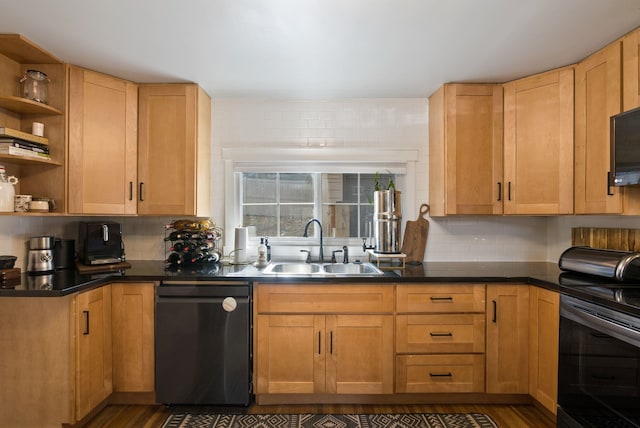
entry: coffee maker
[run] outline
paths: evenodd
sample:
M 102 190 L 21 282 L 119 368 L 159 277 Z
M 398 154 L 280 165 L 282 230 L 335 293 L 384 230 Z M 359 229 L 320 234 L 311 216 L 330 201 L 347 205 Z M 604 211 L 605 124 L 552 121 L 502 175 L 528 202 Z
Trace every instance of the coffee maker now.
M 121 231 L 121 224 L 114 222 L 80 222 L 79 227 L 78 257 L 83 265 L 95 265 L 119 263 L 124 260 L 123 247 Z
M 30 273 L 42 273 L 54 271 L 54 244 L 55 238 L 52 236 L 39 236 L 30 238 L 29 245 L 27 271 Z

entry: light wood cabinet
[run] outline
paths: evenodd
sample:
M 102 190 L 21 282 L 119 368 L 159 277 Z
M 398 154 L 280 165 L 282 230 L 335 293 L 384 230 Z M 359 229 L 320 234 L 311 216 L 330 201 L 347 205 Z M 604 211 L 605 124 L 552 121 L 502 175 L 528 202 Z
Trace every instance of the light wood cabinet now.
M 210 189 L 211 101 L 209 97 L 201 88 L 194 84 L 142 84 L 139 88 L 138 157 L 138 214 L 147 215 L 177 215 L 210 216 Z
M 112 373 L 112 345 L 111 322 L 111 287 L 107 285 L 100 288 L 77 294 L 74 315 L 77 345 L 76 352 L 76 388 L 75 395 L 77 420 L 81 419 L 108 397 L 113 392 Z
M 460 214 L 502 214 L 503 182 L 503 143 L 502 139 L 503 121 L 503 101 L 502 86 L 495 84 L 445 84 L 429 98 L 429 177 L 430 215 L 437 216 Z
M 555 415 L 557 410 L 559 332 L 559 293 L 534 286 L 530 286 L 530 310 L 529 345 L 529 394 Z
M 69 197 L 68 212 L 75 214 L 136 214 L 137 176 L 137 85 L 131 82 L 74 66 L 69 66 L 68 76 L 69 80 L 69 140 L 68 191 Z
M 31 134 L 33 121 L 44 123 L 44 135 L 48 140 L 51 159 L 38 158 L 5 154 L 0 154 L 0 163 L 6 167 L 7 174 L 15 176 L 19 179 L 16 189 L 16 194 L 29 194 L 39 197 L 46 197 L 55 199 L 57 206 L 56 212 L 64 212 L 66 203 L 65 174 L 66 140 L 65 133 L 65 115 L 67 88 L 64 65 L 62 61 L 24 37 L 16 34 L 0 34 L 0 126 Z M 29 68 L 46 73 L 50 81 L 48 85 L 48 104 L 21 98 L 19 80 Z M 34 213 L 17 213 L 9 212 L 2 215 L 34 215 Z
M 407 284 L 396 288 L 396 364 L 395 387 L 397 393 L 472 392 L 485 392 L 485 284 L 423 284 L 411 285 Z
M 255 284 L 256 325 L 254 335 L 254 359 L 256 400 L 260 404 L 263 395 L 276 394 L 385 394 L 393 392 L 393 285 L 329 285 L 289 284 L 285 285 L 265 284 Z
M 608 185 L 608 174 L 610 170 L 610 117 L 621 111 L 621 55 L 622 41 L 617 41 L 587 58 L 576 65 L 575 73 L 575 214 L 598 214 L 621 213 L 623 208 L 620 188 Z
M 623 37 L 622 42 L 622 74 L 623 78 L 622 87 L 622 110 L 624 111 L 640 107 L 640 28 Z
M 155 283 L 113 283 L 111 287 L 112 299 L 111 311 L 112 315 L 113 359 L 113 392 L 153 392 L 155 383 L 154 340 Z
M 504 214 L 573 214 L 574 172 L 573 166 L 574 124 L 574 72 L 572 67 L 567 67 L 504 83 L 504 175 L 505 187 Z
M 622 87 L 622 111 L 625 111 L 640 107 L 640 28 L 622 38 L 622 74 L 623 78 Z M 640 214 L 640 186 L 626 186 L 622 189 L 623 195 L 623 214 L 628 214 L 635 215 Z
M 525 394 L 529 393 L 529 286 L 522 284 L 488 284 L 487 289 L 487 306 L 486 317 L 487 321 L 486 338 L 486 393 L 504 393 Z

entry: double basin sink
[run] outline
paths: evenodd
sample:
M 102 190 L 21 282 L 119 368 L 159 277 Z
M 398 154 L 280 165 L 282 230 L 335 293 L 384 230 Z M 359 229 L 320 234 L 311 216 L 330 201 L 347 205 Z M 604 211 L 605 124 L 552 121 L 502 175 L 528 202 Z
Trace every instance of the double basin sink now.
M 313 263 L 291 262 L 272 262 L 262 271 L 263 275 L 292 276 L 364 276 L 377 276 L 385 274 L 374 265 L 368 262 L 360 263 Z

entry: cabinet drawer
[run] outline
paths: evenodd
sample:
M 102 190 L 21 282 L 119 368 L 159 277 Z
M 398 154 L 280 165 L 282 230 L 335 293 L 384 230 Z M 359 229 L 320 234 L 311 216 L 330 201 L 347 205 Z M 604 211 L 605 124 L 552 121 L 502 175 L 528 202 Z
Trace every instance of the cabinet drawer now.
M 435 393 L 484 392 L 484 355 L 478 354 L 469 355 L 411 355 L 397 356 L 396 363 L 396 393 Z
M 399 285 L 397 288 L 397 312 L 402 313 L 445 313 L 468 312 L 485 312 L 485 284 L 449 284 L 445 285 L 439 284 L 423 284 L 421 285 Z
M 440 315 L 396 315 L 396 352 L 401 353 L 485 353 L 485 314 L 442 314 Z
M 254 285 L 258 313 L 393 313 L 393 285 L 385 284 L 365 284 L 359 285 L 343 284 L 328 285 L 292 284 L 258 284 Z

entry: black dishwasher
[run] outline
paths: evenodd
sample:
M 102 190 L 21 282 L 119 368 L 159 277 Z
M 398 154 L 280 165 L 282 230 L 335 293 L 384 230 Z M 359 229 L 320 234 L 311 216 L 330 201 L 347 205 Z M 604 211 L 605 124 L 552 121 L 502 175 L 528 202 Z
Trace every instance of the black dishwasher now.
M 156 401 L 163 404 L 210 405 L 248 405 L 250 401 L 251 372 L 250 368 L 251 352 L 251 301 L 250 284 L 245 282 L 197 281 L 164 281 L 157 287 L 155 321 L 155 363 Z

